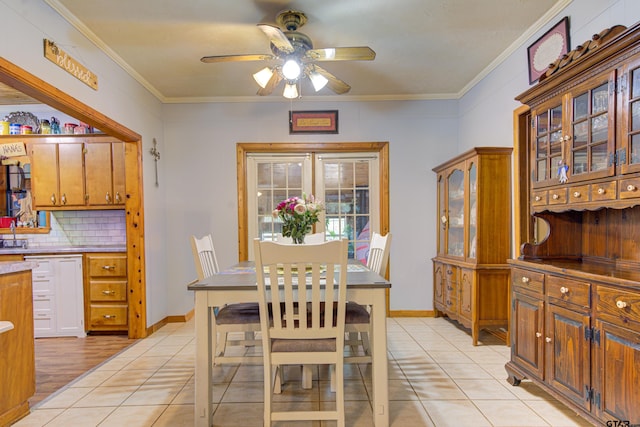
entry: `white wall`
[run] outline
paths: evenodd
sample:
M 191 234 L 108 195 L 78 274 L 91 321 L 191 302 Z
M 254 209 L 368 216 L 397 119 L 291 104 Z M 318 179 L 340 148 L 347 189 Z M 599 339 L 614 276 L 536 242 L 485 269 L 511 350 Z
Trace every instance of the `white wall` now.
M 601 30 L 615 24 L 631 25 L 640 19 L 640 3 L 636 0 L 575 0 L 542 30 L 458 101 L 354 102 L 316 102 L 312 98 L 293 102 L 293 109 L 339 109 L 340 131 L 338 135 L 289 136 L 286 115 L 292 104 L 275 97 L 271 103 L 162 104 L 40 0 L 0 0 L 2 56 L 142 135 L 143 149 L 148 326 L 170 315 L 181 315 L 193 308 L 193 295 L 183 286 L 196 276 L 188 240 L 190 234 L 213 233 L 222 266 L 236 262 L 238 253 L 235 148 L 237 142 L 300 142 L 390 141 L 390 229 L 394 235 L 390 270 L 393 285 L 390 304 L 392 310 L 428 310 L 433 309 L 431 259 L 435 254 L 436 212 L 435 175 L 430 169 L 470 147 L 487 145 L 512 146 L 512 112 L 519 105 L 513 98 L 528 88 L 526 47 L 564 15 L 570 15 L 571 47 L 582 43 Z M 42 53 L 42 38 L 52 40 L 99 76 L 99 91 L 94 91 L 45 59 Z M 155 186 L 153 162 L 149 153 L 153 138 L 157 139 L 161 158 L 159 162 L 159 187 Z
M 431 169 L 457 153 L 457 101 L 352 102 L 318 103 L 310 100 L 294 101 L 293 110 L 315 110 L 337 109 L 339 113 L 339 135 L 288 135 L 288 112 L 292 104 L 284 99 L 275 98 L 273 103 L 225 103 L 165 105 L 166 175 L 168 186 L 167 222 L 168 256 L 171 262 L 168 274 L 170 300 L 175 314 L 189 310 L 193 304 L 193 296 L 184 288 L 184 284 L 196 277 L 188 239 L 189 235 L 213 234 L 219 263 L 224 267 L 238 261 L 236 148 L 236 142 L 345 142 L 388 141 L 390 146 L 390 229 L 393 234 L 390 269 L 393 286 L 390 303 L 392 310 L 426 310 L 432 307 L 432 278 L 430 257 L 435 256 L 436 210 L 435 175 Z

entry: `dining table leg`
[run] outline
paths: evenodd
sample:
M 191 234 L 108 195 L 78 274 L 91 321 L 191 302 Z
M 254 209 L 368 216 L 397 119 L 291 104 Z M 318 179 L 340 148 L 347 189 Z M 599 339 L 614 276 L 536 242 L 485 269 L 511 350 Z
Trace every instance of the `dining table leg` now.
M 212 346 L 213 342 L 212 337 L 211 328 L 213 317 L 213 308 L 208 306 L 208 292 L 195 292 L 195 327 L 196 349 L 195 376 L 195 426 L 200 427 L 210 427 L 212 424 L 212 391 L 211 387 L 212 377 Z
M 387 343 L 386 318 L 386 295 L 383 289 L 373 292 L 373 303 L 371 306 L 371 327 L 372 333 L 370 337 L 370 345 L 372 353 L 373 412 L 374 424 L 377 427 L 389 427 L 388 377 Z

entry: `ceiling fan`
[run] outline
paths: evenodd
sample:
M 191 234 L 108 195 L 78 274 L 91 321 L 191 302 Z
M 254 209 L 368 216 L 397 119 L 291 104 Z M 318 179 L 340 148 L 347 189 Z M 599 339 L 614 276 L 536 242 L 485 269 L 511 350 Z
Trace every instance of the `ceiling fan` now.
M 307 22 L 307 17 L 303 12 L 292 10 L 284 10 L 277 15 L 276 23 L 286 31 L 277 26 L 269 24 L 257 24 L 269 39 L 272 54 L 251 54 L 206 56 L 201 58 L 202 63 L 210 63 L 248 61 L 276 61 L 276 66 L 267 66 L 253 75 L 260 88 L 256 94 L 263 96 L 271 94 L 276 87 L 284 80 L 285 84 L 283 95 L 287 98 L 294 98 L 298 97 L 297 85 L 302 78 L 309 78 L 316 92 L 326 86 L 336 94 L 345 94 L 351 89 L 349 85 L 315 63 L 317 62 L 332 61 L 373 60 L 376 54 L 370 47 L 339 47 L 314 49 L 310 38 L 297 30 Z

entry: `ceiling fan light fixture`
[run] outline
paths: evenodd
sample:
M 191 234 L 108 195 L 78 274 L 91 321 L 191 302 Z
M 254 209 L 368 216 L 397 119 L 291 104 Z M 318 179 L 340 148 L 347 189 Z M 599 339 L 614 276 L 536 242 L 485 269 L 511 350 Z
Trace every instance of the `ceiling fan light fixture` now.
M 293 99 L 298 97 L 298 92 L 297 87 L 295 83 L 286 83 L 285 87 L 284 88 L 283 95 L 284 97 L 289 99 Z
M 282 72 L 285 78 L 293 81 L 299 78 L 301 71 L 301 66 L 296 60 L 292 59 L 288 59 L 282 66 Z
M 320 91 L 321 89 L 325 87 L 328 82 L 328 79 L 322 75 L 314 71 L 314 72 L 309 73 L 309 77 L 316 92 Z
M 265 88 L 267 84 L 273 75 L 273 71 L 268 67 L 266 67 L 252 75 L 254 79 L 260 87 Z

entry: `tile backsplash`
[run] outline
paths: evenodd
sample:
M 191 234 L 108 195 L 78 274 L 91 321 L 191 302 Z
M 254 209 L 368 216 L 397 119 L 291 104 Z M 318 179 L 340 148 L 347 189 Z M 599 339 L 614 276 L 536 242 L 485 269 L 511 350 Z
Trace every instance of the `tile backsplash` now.
M 50 220 L 51 229 L 49 234 L 30 234 L 18 235 L 22 239 L 28 239 L 30 248 L 39 247 L 58 246 L 103 245 L 126 245 L 126 226 L 124 210 L 86 210 L 82 211 L 51 211 Z

